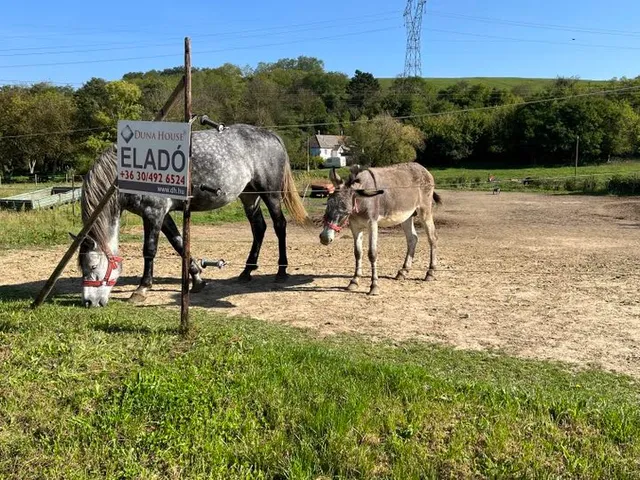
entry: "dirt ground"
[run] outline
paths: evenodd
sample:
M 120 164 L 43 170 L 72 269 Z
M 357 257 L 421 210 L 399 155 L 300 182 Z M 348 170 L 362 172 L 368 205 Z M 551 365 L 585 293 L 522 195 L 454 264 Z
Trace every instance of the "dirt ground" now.
M 403 261 L 407 243 L 400 229 L 387 229 L 380 233 L 379 252 L 380 296 L 368 297 L 368 278 L 363 281 L 359 292 L 344 291 L 354 268 L 351 236 L 346 231 L 329 248 L 319 244 L 319 228 L 289 227 L 289 258 L 291 278 L 287 284 L 276 284 L 277 242 L 270 223 L 260 259 L 261 266 L 250 284 L 239 284 L 235 279 L 240 272 L 251 244 L 249 223 L 192 228 L 192 252 L 196 257 L 223 258 L 230 264 L 223 270 L 208 268 L 203 275 L 210 282 L 202 293 L 192 295 L 192 305 L 234 315 L 242 315 L 313 330 L 320 334 L 357 333 L 374 339 L 415 340 L 439 343 L 466 349 L 495 350 L 520 357 L 557 360 L 640 376 L 640 299 L 638 295 L 640 238 L 640 200 L 603 197 L 441 191 L 445 204 L 435 212 L 439 238 L 439 269 L 436 282 L 422 282 L 428 262 L 427 238 L 421 230 L 414 268 L 409 279 L 401 282 L 392 279 Z M 65 250 L 64 246 L 48 250 L 27 250 L 8 252 L 0 256 L 0 290 L 18 287 L 31 295 L 39 289 Z M 179 301 L 180 259 L 163 239 L 155 266 L 156 284 L 146 304 L 177 306 Z M 128 298 L 142 272 L 141 243 L 125 243 L 121 248 L 126 274 L 114 289 L 112 298 Z M 78 270 L 70 264 L 56 291 L 79 291 Z M 365 256 L 365 276 L 371 272 Z

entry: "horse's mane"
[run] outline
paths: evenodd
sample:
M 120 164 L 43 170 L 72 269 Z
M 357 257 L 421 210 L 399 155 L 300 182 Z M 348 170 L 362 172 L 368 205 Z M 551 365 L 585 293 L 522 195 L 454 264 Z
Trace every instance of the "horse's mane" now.
M 101 154 L 84 178 L 83 183 L 81 199 L 82 219 L 85 225 L 89 218 L 102 199 L 116 177 L 116 147 L 113 145 Z M 109 250 L 110 231 L 109 231 L 113 218 L 120 215 L 120 208 L 118 202 L 117 193 L 110 198 L 110 199 L 91 230 L 89 234 L 103 251 L 108 252 Z

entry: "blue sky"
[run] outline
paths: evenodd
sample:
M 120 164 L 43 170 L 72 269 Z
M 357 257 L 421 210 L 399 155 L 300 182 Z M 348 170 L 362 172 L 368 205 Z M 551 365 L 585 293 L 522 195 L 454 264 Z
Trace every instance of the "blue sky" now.
M 172 67 L 182 64 L 183 37 L 191 36 L 194 67 L 216 67 L 228 62 L 243 67 L 303 55 L 316 57 L 324 61 L 326 70 L 342 72 L 352 76 L 356 69 L 372 73 L 377 77 L 395 77 L 404 71 L 406 33 L 402 15 L 406 2 L 385 2 L 380 0 L 266 1 L 190 1 L 186 10 L 180 2 L 112 0 L 108 2 L 23 0 L 3 3 L 0 36 L 0 83 L 47 81 L 70 84 L 77 87 L 94 76 L 114 80 L 129 72 Z M 586 79 L 603 79 L 640 76 L 640 2 L 636 0 L 618 0 L 612 3 L 593 0 L 489 0 L 484 2 L 468 0 L 427 0 L 423 22 L 421 48 L 423 77 L 491 76 L 533 77 L 577 76 Z

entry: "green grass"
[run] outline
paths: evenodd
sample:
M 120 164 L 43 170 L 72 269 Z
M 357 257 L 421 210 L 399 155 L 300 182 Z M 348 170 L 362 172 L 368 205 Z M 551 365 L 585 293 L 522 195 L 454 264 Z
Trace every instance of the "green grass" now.
M 613 162 L 606 164 L 587 166 L 579 166 L 576 171 L 573 166 L 557 167 L 534 167 L 518 169 L 505 169 L 429 168 L 436 180 L 436 187 L 441 189 L 462 188 L 478 190 L 491 190 L 497 183 L 503 191 L 571 192 L 578 191 L 582 193 L 599 194 L 607 193 L 607 182 L 613 177 L 637 177 L 640 173 L 640 161 L 627 161 L 625 162 Z M 522 180 L 529 176 L 535 181 L 528 185 L 523 185 Z M 488 183 L 489 174 L 495 176 L 496 183 Z
M 471 190 L 491 190 L 496 184 L 504 191 L 604 194 L 634 194 L 640 191 L 640 162 L 628 161 L 592 166 L 579 166 L 575 178 L 573 167 L 506 169 L 446 169 L 432 168 L 438 190 L 462 189 Z M 24 212 L 0 210 L 0 251 L 16 248 L 62 245 L 70 242 L 68 232 L 76 233 L 81 229 L 80 208 L 76 203 L 75 210 L 70 204 L 55 209 Z M 210 225 L 247 221 L 241 203 L 236 201 L 220 209 L 208 212 L 193 212 L 192 217 L 193 225 Z M 121 241 L 141 241 L 141 218 L 125 211 L 121 224 Z M 295 172 L 296 182 L 301 193 L 310 182 L 327 182 L 329 171 L 324 169 L 307 172 Z M 324 200 L 305 198 L 305 206 L 311 214 L 323 211 Z M 181 212 L 173 212 L 173 216 L 178 225 L 182 224 Z M 535 181 L 529 185 L 523 185 L 521 180 L 531 176 Z M 490 174 L 495 175 L 497 182 L 490 184 L 487 180 Z M 348 169 L 341 169 L 340 173 L 346 177 Z M 608 183 L 613 177 L 617 180 L 614 186 Z M 267 210 L 263 207 L 265 217 L 269 222 Z
M 296 330 L 245 319 L 230 318 L 199 310 L 191 312 L 197 333 L 186 341 L 176 334 L 179 312 L 114 303 L 105 309 L 88 311 L 70 305 L 77 298 L 58 297 L 57 302 L 29 312 L 23 300 L 0 301 L 0 477 L 9 479 L 56 478 L 484 478 L 631 478 L 640 476 L 640 412 L 637 407 L 639 387 L 632 379 L 593 371 L 573 372 L 565 366 L 419 344 L 375 345 L 352 336 L 322 341 Z M 23 297 L 23 292 L 3 291 L 1 298 Z
M 427 84 L 431 85 L 438 90 L 446 88 L 461 81 L 465 81 L 473 85 L 480 84 L 487 85 L 492 88 L 511 90 L 516 87 L 525 87 L 529 89 L 531 93 L 535 93 L 553 84 L 557 80 L 552 78 L 530 78 L 508 77 L 470 77 L 448 78 L 424 77 Z M 593 80 L 588 80 L 579 80 L 579 82 L 595 88 L 602 86 L 607 81 Z M 379 81 L 382 88 L 385 89 L 389 88 L 394 80 L 393 78 L 381 78 Z

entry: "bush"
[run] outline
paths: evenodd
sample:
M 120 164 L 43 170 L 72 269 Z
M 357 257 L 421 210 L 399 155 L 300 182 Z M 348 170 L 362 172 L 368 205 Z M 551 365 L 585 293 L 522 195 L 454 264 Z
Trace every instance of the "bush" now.
M 615 176 L 606 183 L 606 191 L 611 194 L 618 195 L 636 195 L 640 194 L 640 178 L 636 175 L 627 177 Z
M 584 179 L 583 178 L 582 185 L 582 189 L 583 193 L 590 194 L 597 193 L 598 191 L 598 183 L 595 177 L 591 176 Z

